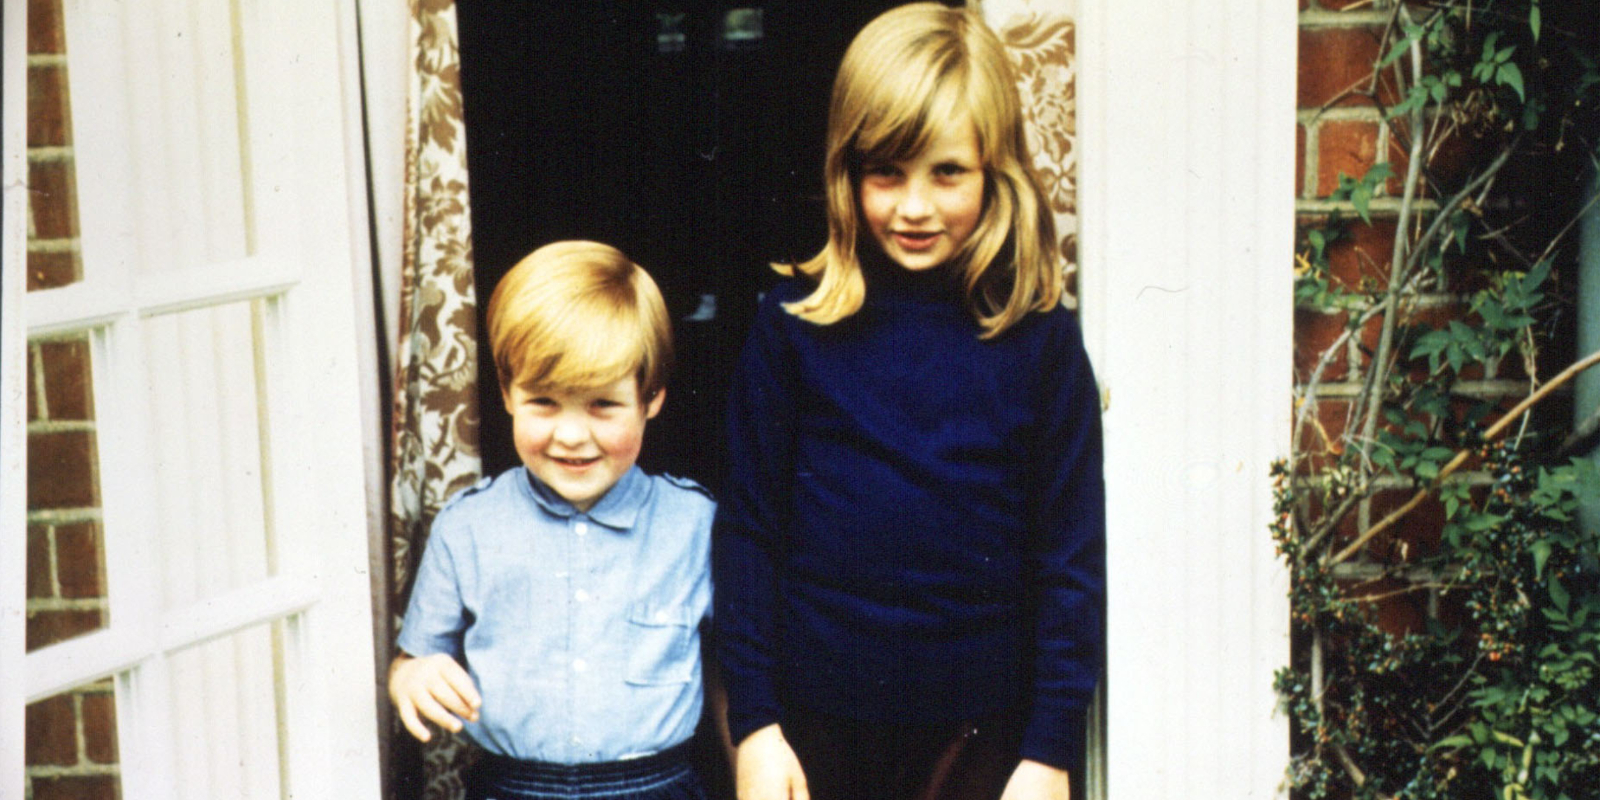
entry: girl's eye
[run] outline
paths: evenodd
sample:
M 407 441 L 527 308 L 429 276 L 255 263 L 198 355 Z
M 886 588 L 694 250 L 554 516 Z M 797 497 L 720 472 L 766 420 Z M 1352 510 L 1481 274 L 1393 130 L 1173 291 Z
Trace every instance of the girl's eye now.
M 893 164 L 885 163 L 868 163 L 863 168 L 863 175 L 876 178 L 890 178 L 898 175 L 898 170 Z
M 952 162 L 946 162 L 935 166 L 934 171 L 937 176 L 947 178 L 960 176 L 966 174 L 969 170 L 966 166 Z

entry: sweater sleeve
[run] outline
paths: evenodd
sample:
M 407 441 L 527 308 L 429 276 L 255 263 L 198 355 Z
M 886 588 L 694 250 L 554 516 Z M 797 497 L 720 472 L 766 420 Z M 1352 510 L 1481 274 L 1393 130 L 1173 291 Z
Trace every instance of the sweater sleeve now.
M 1035 458 L 1039 482 L 1032 506 L 1034 588 L 1037 605 L 1035 684 L 1022 747 L 1022 757 L 1074 771 L 1081 770 L 1087 709 L 1102 670 L 1105 630 L 1105 516 L 1099 393 L 1076 320 L 1064 309 L 1055 310 L 1062 319 L 1048 353 L 1041 354 L 1042 414 Z
M 791 507 L 792 485 L 794 383 L 784 331 L 787 316 L 773 291 L 764 299 L 735 371 L 727 415 L 727 451 L 729 472 L 715 518 L 713 552 L 714 604 L 719 656 L 728 693 L 730 734 L 735 745 L 753 732 L 779 719 L 779 704 L 772 677 L 775 614 L 779 590 L 778 562 Z

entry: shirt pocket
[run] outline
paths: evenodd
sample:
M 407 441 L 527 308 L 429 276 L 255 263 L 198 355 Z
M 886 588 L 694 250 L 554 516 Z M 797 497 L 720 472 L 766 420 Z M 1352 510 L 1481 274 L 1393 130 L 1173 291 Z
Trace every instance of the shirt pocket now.
M 695 627 L 688 608 L 683 605 L 669 605 L 641 602 L 630 607 L 628 613 L 629 654 L 625 680 L 632 685 L 671 685 L 687 683 L 692 680 L 698 655 L 695 651 Z

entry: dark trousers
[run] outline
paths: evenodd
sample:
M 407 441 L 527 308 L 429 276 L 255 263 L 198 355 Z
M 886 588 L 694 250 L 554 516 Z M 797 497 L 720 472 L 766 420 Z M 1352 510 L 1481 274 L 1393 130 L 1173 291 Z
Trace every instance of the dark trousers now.
M 565 765 L 517 760 L 489 753 L 482 753 L 468 776 L 466 800 L 706 800 L 706 794 L 688 760 L 689 750 L 684 744 L 660 753 L 632 760 L 597 764 Z
M 998 800 L 1019 761 L 1022 721 L 1019 715 L 1003 715 L 956 724 L 916 725 L 865 722 L 795 710 L 787 713 L 779 725 L 803 768 L 812 800 Z

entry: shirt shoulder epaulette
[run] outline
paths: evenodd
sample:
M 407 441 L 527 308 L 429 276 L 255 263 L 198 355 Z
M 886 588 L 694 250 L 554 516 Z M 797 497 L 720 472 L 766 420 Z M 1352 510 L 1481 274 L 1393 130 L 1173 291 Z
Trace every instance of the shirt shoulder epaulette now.
M 677 487 L 695 492 L 703 496 L 708 500 L 715 502 L 715 498 L 709 490 L 697 482 L 689 478 L 675 476 L 663 473 L 661 477 L 668 482 Z
M 440 509 L 441 512 L 452 507 L 466 498 L 478 493 L 486 489 L 493 483 L 494 476 L 485 476 L 480 479 L 470 486 L 465 489 L 459 491 L 452 495 Z

